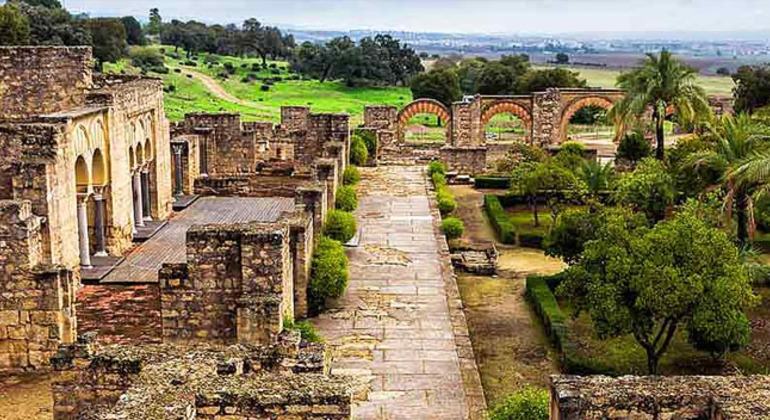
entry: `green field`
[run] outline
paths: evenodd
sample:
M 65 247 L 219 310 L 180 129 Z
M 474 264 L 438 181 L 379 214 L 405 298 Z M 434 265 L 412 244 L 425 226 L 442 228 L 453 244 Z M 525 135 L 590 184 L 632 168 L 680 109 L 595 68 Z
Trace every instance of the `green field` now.
M 569 67 L 570 70 L 578 72 L 582 78 L 586 79 L 589 86 L 593 87 L 610 88 L 615 88 L 617 77 L 621 74 L 622 70 L 599 68 Z M 733 87 L 735 86 L 733 81 L 730 77 L 708 76 L 698 76 L 698 82 L 706 91 L 710 95 L 731 96 Z

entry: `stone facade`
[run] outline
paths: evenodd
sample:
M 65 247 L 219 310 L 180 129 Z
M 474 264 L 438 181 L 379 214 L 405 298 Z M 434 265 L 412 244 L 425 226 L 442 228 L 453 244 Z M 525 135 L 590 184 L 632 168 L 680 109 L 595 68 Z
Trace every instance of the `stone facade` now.
M 553 376 L 551 391 L 551 420 L 629 419 L 736 420 L 750 420 L 770 417 L 770 376 L 696 377 L 630 377 L 612 378 L 597 376 L 587 377 Z
M 136 77 L 94 75 L 91 70 L 93 62 L 90 47 L 0 47 L 0 145 L 5 153 L 0 158 L 0 200 L 4 200 L 3 218 L 8 218 L 9 236 L 21 235 L 27 229 L 27 246 L 2 249 L 0 255 L 4 261 L 2 270 L 8 277 L 2 286 L 15 293 L 0 297 L 0 307 L 18 311 L 18 322 L 31 332 L 35 324 L 25 311 L 32 309 L 46 311 L 46 315 L 35 316 L 35 320 L 46 319 L 44 326 L 50 327 L 50 334 L 28 332 L 27 347 L 11 343 L 12 338 L 0 335 L 0 347 L 18 355 L 0 368 L 21 369 L 46 365 L 47 356 L 40 361 L 30 352 L 51 351 L 52 342 L 73 340 L 75 327 L 74 292 L 79 283 L 81 266 L 89 266 L 93 255 L 120 256 L 131 247 L 135 226 L 149 219 L 162 220 L 171 214 L 170 153 L 168 127 L 163 110 L 162 80 Z

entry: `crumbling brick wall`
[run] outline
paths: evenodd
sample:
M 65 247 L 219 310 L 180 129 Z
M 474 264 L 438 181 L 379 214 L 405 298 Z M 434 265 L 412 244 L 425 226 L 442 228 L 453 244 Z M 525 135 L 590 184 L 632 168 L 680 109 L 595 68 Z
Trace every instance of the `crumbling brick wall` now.
M 85 105 L 84 92 L 90 87 L 92 79 L 92 55 L 90 47 L 47 47 L 0 47 L 0 119 L 13 120 L 25 119 L 38 115 L 52 113 Z
M 164 342 L 179 343 L 209 342 L 222 344 L 243 343 L 270 343 L 281 330 L 284 316 L 293 316 L 293 284 L 289 229 L 284 223 L 265 224 L 193 226 L 187 233 L 187 264 L 166 264 L 159 273 Z

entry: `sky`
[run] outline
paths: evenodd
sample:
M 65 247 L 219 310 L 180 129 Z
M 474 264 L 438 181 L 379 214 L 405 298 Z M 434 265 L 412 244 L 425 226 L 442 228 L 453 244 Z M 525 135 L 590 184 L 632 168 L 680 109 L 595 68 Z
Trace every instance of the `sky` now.
M 267 24 L 302 29 L 341 30 L 359 29 L 457 33 L 554 34 L 589 32 L 660 32 L 765 31 L 770 30 L 770 0 L 406 0 L 186 0 L 63 0 L 64 6 L 74 12 L 87 12 L 94 16 L 111 16 L 132 15 L 145 18 L 150 7 L 158 7 L 164 19 L 195 19 L 210 23 L 241 22 L 250 16 Z

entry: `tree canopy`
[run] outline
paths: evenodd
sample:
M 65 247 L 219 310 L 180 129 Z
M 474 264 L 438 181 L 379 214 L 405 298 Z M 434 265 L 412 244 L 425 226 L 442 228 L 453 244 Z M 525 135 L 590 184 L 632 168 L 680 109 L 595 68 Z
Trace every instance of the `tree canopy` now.
M 421 73 L 413 78 L 411 84 L 411 89 L 414 99 L 427 98 L 434 99 L 442 103 L 447 106 L 451 106 L 452 102 L 459 101 L 462 97 L 459 82 L 456 72 L 448 69 L 442 70 L 432 70 L 426 73 Z

